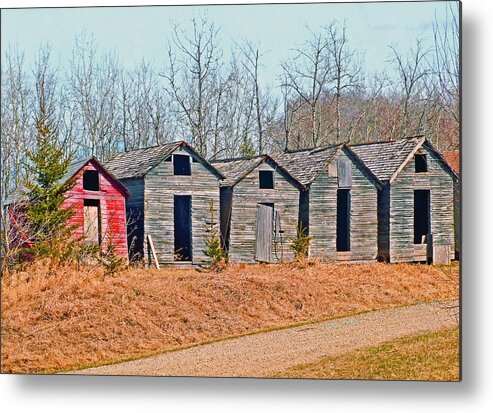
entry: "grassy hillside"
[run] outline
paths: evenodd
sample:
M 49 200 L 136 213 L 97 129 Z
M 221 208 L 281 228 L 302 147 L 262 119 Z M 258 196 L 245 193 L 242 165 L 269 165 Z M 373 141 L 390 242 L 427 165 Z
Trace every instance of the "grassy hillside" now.
M 114 276 L 105 276 L 100 268 L 86 268 L 58 267 L 47 262 L 39 262 L 21 272 L 4 274 L 2 281 L 2 372 L 51 372 L 119 361 L 233 336 L 305 322 L 321 320 L 375 309 L 441 299 L 455 299 L 458 295 L 458 264 L 447 267 L 399 264 L 325 264 L 231 265 L 220 273 L 191 270 L 158 270 L 131 269 Z
M 458 328 L 454 329 L 432 332 L 394 340 L 381 345 L 355 351 L 339 356 L 322 358 L 318 362 L 293 367 L 287 371 L 278 373 L 275 377 L 334 379 L 361 379 L 384 380 L 418 380 L 455 381 L 459 380 L 459 335 Z

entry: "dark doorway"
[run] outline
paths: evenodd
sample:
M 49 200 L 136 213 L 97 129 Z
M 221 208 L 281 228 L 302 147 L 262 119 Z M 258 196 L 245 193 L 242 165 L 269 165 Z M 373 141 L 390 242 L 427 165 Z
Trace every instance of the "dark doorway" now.
M 94 245 L 101 245 L 101 225 L 100 200 L 84 199 L 84 240 L 87 244 Z
M 337 189 L 337 232 L 336 247 L 337 251 L 350 251 L 350 189 Z
M 180 196 L 174 195 L 174 244 L 175 250 L 174 252 L 175 260 L 180 261 L 192 261 L 192 233 L 191 210 L 191 196 Z
M 414 244 L 422 244 L 426 243 L 426 235 L 429 234 L 431 229 L 430 224 L 430 190 L 414 190 Z

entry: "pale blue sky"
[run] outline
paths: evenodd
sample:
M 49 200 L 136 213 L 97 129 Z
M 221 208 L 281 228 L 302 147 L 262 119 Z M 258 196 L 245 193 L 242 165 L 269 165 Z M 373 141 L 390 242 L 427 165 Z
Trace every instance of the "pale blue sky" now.
M 170 20 L 180 23 L 185 29 L 190 26 L 190 20 L 194 15 L 205 14 L 221 28 L 220 37 L 224 50 L 230 50 L 232 41 L 244 37 L 258 43 L 264 55 L 263 81 L 275 83 L 276 76 L 281 72 L 279 62 L 294 54 L 291 49 L 308 37 L 305 23 L 315 30 L 332 19 L 346 21 L 350 46 L 364 54 L 365 69 L 369 71 L 380 70 L 388 66 L 389 44 L 397 44 L 398 49 L 406 51 L 415 44 L 417 37 L 422 38 L 426 46 L 431 46 L 433 33 L 431 28 L 436 15 L 440 21 L 444 18 L 449 3 L 458 14 L 458 2 L 428 2 L 292 4 L 280 5 L 249 5 L 133 7 L 39 9 L 1 10 L 1 39 L 2 53 L 9 45 L 16 46 L 25 53 L 27 65 L 32 63 L 39 45 L 50 41 L 53 47 L 53 57 L 60 62 L 62 68 L 68 61 L 76 34 L 84 29 L 93 33 L 100 48 L 114 49 L 126 67 L 131 67 L 144 58 L 154 63 L 156 69 L 161 68 L 165 58 L 166 44 L 170 37 Z

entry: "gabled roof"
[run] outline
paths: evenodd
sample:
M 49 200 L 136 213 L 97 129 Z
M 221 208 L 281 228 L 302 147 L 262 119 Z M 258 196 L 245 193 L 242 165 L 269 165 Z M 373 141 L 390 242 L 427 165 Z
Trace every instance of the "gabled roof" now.
M 220 186 L 225 187 L 231 187 L 235 185 L 259 165 L 263 162 L 267 163 L 279 170 L 287 179 L 294 183 L 297 187 L 301 188 L 304 186 L 284 168 L 274 159 L 270 156 L 265 154 L 252 157 L 238 158 L 219 160 L 212 161 L 212 164 L 225 176 L 224 180 L 220 182 Z
M 282 153 L 271 155 L 277 161 L 279 165 L 285 169 L 305 187 L 311 184 L 326 167 L 330 161 L 334 158 L 343 145 L 339 144 L 322 148 L 316 148 Z
M 381 181 L 388 181 L 392 183 L 400 172 L 413 157 L 416 152 L 420 147 L 425 146 L 437 156 L 441 160 L 446 171 L 456 178 L 456 173 L 452 170 L 443 157 L 431 144 L 424 136 L 417 136 L 390 141 L 370 143 L 348 146 Z
M 409 157 L 424 141 L 424 137 L 413 137 L 393 141 L 379 142 L 355 145 L 350 145 L 351 149 L 364 163 L 381 181 L 390 180 L 393 176 Z
M 86 165 L 90 162 L 95 164 L 106 174 L 112 179 L 119 188 L 122 193 L 125 197 L 129 197 L 130 193 L 126 187 L 110 172 L 104 166 L 96 157 L 92 156 L 93 157 L 86 158 L 73 162 L 69 165 L 66 173 L 59 179 L 58 184 L 63 184 L 67 182 L 72 178 Z M 24 185 L 21 185 L 13 192 L 10 195 L 4 202 L 4 205 L 8 205 L 17 202 L 27 200 L 25 195 L 28 190 Z
M 165 159 L 175 151 L 181 147 L 186 147 L 188 151 L 192 153 L 195 157 L 221 179 L 223 178 L 222 174 L 194 150 L 189 144 L 184 141 L 179 141 L 156 146 L 124 152 L 118 154 L 106 163 L 106 168 L 119 179 L 130 178 L 136 178 L 143 177 Z

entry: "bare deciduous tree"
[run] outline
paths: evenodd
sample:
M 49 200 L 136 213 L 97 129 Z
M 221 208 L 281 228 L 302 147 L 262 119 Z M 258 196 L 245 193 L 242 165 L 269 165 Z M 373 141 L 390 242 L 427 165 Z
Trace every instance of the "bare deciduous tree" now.
M 310 30 L 310 39 L 305 42 L 302 47 L 295 49 L 296 56 L 289 61 L 282 63 L 284 74 L 287 80 L 286 85 L 293 89 L 296 93 L 310 108 L 311 143 L 314 147 L 319 144 L 320 130 L 320 109 L 319 105 L 322 93 L 330 79 L 332 67 L 327 57 L 328 51 L 328 45 L 322 33 L 315 33 Z

